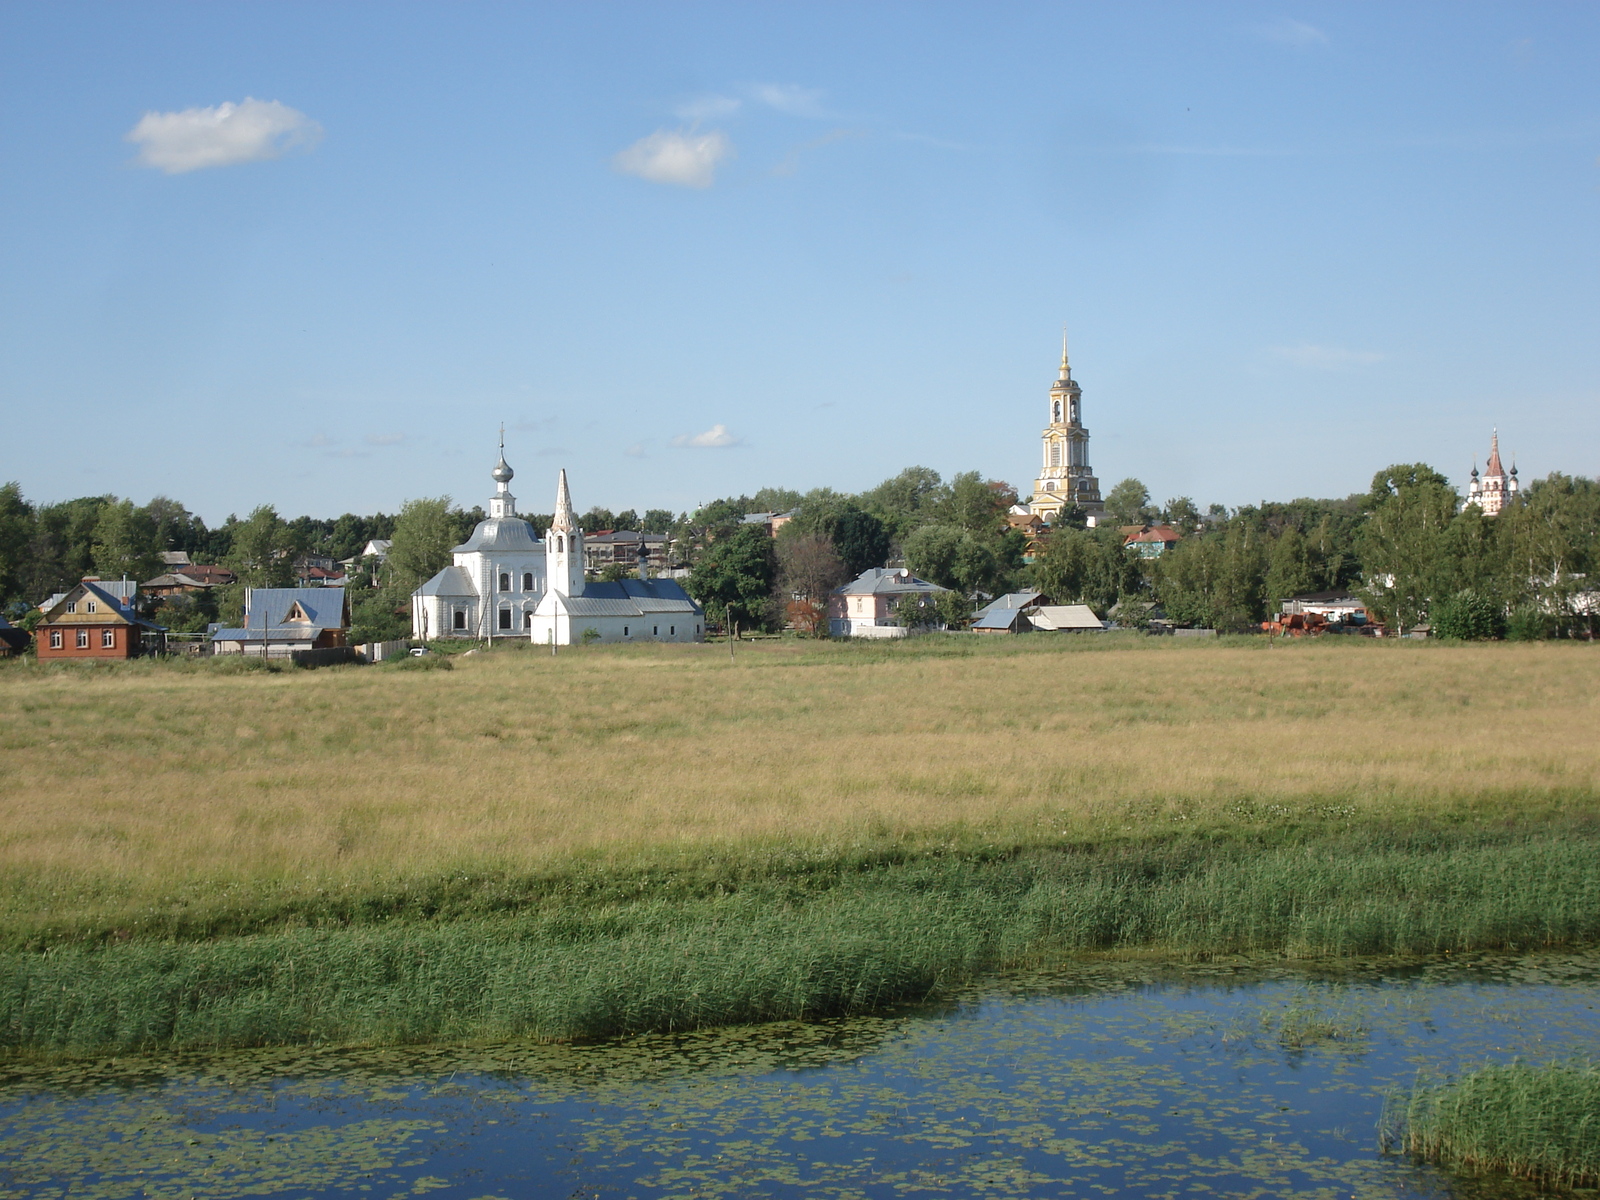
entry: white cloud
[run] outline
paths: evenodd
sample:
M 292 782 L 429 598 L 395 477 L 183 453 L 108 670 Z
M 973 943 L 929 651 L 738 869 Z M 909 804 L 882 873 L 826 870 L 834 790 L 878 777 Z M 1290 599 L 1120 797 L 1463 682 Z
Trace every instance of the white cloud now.
M 140 146 L 137 162 L 173 175 L 199 169 L 277 158 L 292 150 L 313 148 L 323 134 L 322 126 L 302 113 L 277 101 L 263 102 L 248 97 L 238 105 L 228 102 L 209 108 L 193 108 L 175 112 L 146 112 L 124 140 Z
M 802 117 L 823 118 L 827 116 L 820 103 L 823 94 L 820 90 L 803 88 L 796 85 L 772 84 L 753 85 L 750 92 L 758 101 L 785 113 Z
M 671 444 L 676 447 L 709 448 L 732 447 L 740 444 L 742 440 L 729 433 L 725 425 L 719 423 L 712 426 L 709 430 L 693 435 L 679 435 L 673 438 Z
M 1351 350 L 1343 347 L 1317 345 L 1308 343 L 1290 347 L 1273 347 L 1270 352 L 1275 358 L 1301 368 L 1324 370 L 1340 370 L 1358 366 L 1370 365 L 1386 360 L 1388 355 L 1380 352 Z
M 694 122 L 730 117 L 742 107 L 743 101 L 737 98 L 716 94 L 708 94 L 685 102 L 673 111 L 682 120 Z
M 1273 21 L 1259 26 L 1255 29 L 1259 36 L 1266 40 L 1288 45 L 1303 47 L 1329 44 L 1329 39 L 1326 33 L 1312 25 L 1286 17 L 1281 17 Z
M 867 136 L 859 131 L 839 129 L 795 147 L 776 165 L 771 169 L 770 174 L 777 176 L 792 176 L 797 172 L 801 155 L 814 150 L 819 149 L 846 138 Z
M 717 167 L 723 160 L 734 156 L 733 144 L 722 132 L 714 131 L 703 134 L 687 130 L 673 131 L 662 130 L 642 139 L 613 157 L 613 167 L 620 172 L 638 176 L 649 181 L 703 189 L 712 185 Z
M 642 458 L 647 457 L 644 442 L 636 442 L 624 448 L 624 454 L 629 457 L 636 458 Z
M 390 446 L 402 443 L 405 439 L 405 433 L 388 433 L 386 434 L 368 434 L 365 438 L 366 443 L 373 446 Z

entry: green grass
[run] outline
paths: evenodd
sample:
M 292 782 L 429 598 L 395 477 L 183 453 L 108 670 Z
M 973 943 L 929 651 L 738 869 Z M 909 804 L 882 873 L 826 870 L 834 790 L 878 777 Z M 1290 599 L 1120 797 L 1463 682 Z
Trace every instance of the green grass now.
M 373 1043 L 518 1035 L 560 1039 L 855 1012 L 928 997 L 995 967 L 1053 962 L 1084 952 L 1156 952 L 1172 956 L 1418 954 L 1567 945 L 1600 938 L 1600 834 L 1571 827 L 1543 834 L 1347 833 L 1272 844 L 1246 839 L 1187 838 L 987 859 L 955 856 L 755 875 L 641 882 L 633 900 L 606 886 L 529 896 L 504 879 L 494 888 L 422 891 L 383 907 L 308 909 L 250 935 L 185 940 L 147 936 L 0 954 L 0 1041 L 11 1049 L 68 1052 L 303 1042 Z M 506 910 L 491 916 L 484 898 L 499 894 Z
M 1600 1066 L 1579 1063 L 1534 1065 L 1514 1063 L 1506 1065 L 1489 1065 L 1442 1084 L 1419 1084 L 1409 1095 L 1392 1102 L 1385 1118 L 1387 1137 L 1418 1158 L 1458 1171 L 1501 1172 L 1558 1188 L 1600 1185 Z

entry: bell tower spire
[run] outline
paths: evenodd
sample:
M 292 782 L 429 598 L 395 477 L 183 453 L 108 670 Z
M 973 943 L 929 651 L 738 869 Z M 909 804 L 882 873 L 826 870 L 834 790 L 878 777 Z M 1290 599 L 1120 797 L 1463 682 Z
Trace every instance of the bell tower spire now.
M 574 517 L 566 473 L 563 467 L 559 473 L 555 511 L 545 538 L 548 588 L 553 592 L 569 596 L 581 596 L 584 591 L 584 556 L 582 532 Z
M 1059 379 L 1064 380 L 1070 379 L 1070 368 L 1068 352 L 1068 344 L 1067 327 L 1063 324 L 1062 351 Z
M 1076 504 L 1094 519 L 1103 512 L 1103 501 L 1087 455 L 1088 433 L 1082 422 L 1081 405 L 1082 390 L 1071 374 L 1067 334 L 1064 326 L 1059 376 L 1050 388 L 1048 424 L 1042 433 L 1041 472 L 1035 483 L 1030 512 L 1052 521 L 1064 510 Z

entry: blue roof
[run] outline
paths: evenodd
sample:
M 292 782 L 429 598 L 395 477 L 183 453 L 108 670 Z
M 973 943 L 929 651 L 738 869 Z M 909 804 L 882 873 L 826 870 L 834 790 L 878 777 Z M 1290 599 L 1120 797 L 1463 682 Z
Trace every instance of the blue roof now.
M 634 578 L 615 581 L 602 581 L 585 583 L 582 598 L 597 599 L 634 599 L 694 602 L 677 580 L 655 578 L 647 580 Z
M 309 625 L 325 628 L 345 628 L 348 624 L 345 618 L 345 589 L 324 587 L 248 589 L 246 595 L 247 615 L 246 626 L 255 628 L 258 634 L 263 626 L 272 627 L 283 626 L 294 605 L 298 603 L 309 618 Z M 297 624 L 291 628 L 306 626 Z
M 979 629 L 1009 631 L 1014 628 L 1020 620 L 1026 620 L 1020 608 L 996 608 L 976 618 L 971 623 L 970 628 Z

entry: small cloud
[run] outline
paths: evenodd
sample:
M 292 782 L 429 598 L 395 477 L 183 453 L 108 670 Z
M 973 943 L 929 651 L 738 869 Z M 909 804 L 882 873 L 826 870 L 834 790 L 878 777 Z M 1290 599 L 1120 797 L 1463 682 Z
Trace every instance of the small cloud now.
M 776 176 L 793 176 L 798 169 L 800 156 L 804 153 L 821 148 L 846 138 L 866 136 L 863 132 L 839 129 L 795 147 L 789 151 L 785 158 L 771 169 L 770 174 Z
M 663 130 L 642 139 L 614 156 L 611 164 L 618 172 L 635 175 L 652 182 L 704 189 L 712 185 L 716 168 L 723 160 L 735 156 L 731 141 L 720 130 L 702 134 L 686 130 L 673 132 Z
M 1279 360 L 1301 368 L 1321 370 L 1341 370 L 1353 367 L 1370 365 L 1387 359 L 1388 355 L 1380 352 L 1351 350 L 1341 347 L 1307 344 L 1290 347 L 1275 347 L 1270 350 L 1271 355 Z
M 313 148 L 323 135 L 322 126 L 302 113 L 277 101 L 263 102 L 248 97 L 238 105 L 228 102 L 208 108 L 192 108 L 175 112 L 146 112 L 124 139 L 141 147 L 136 162 L 173 175 L 199 169 L 277 158 L 293 150 Z
M 740 445 L 742 440 L 729 433 L 724 424 L 715 424 L 709 430 L 693 435 L 684 434 L 674 437 L 671 444 L 676 447 L 689 448 L 719 448 Z
M 737 98 L 716 94 L 709 94 L 695 98 L 680 105 L 674 109 L 674 114 L 683 120 L 693 122 L 727 118 L 736 113 L 743 106 L 743 101 Z
M 627 446 L 624 450 L 624 454 L 629 457 L 636 458 L 642 458 L 646 457 L 645 446 L 643 442 L 637 442 Z
M 824 118 L 829 116 L 819 103 L 823 94 L 820 90 L 808 89 L 794 85 L 772 84 L 761 84 L 752 86 L 751 93 L 757 101 L 790 115 L 812 118 Z
M 396 445 L 403 443 L 406 435 L 402 433 L 390 433 L 388 434 L 369 434 L 364 438 L 367 444 L 380 447 Z
M 1326 33 L 1312 25 L 1285 16 L 1256 27 L 1255 33 L 1265 40 L 1281 44 L 1302 47 L 1329 44 L 1329 39 Z

